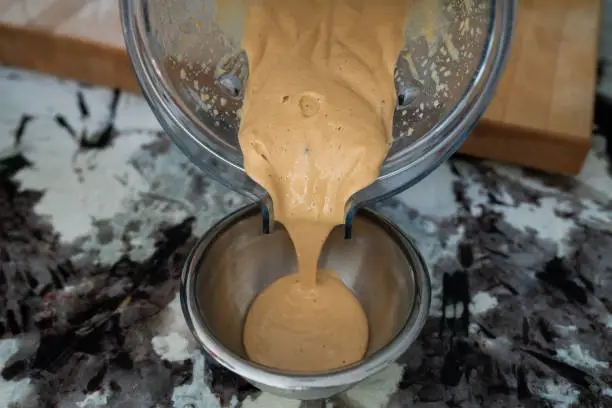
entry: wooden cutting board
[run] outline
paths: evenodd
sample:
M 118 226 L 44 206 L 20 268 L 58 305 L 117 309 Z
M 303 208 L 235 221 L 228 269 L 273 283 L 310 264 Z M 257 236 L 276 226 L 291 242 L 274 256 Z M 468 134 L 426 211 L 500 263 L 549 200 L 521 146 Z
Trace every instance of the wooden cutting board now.
M 495 97 L 483 118 L 461 149 L 463 153 L 522 165 L 543 170 L 572 174 L 579 172 L 590 146 L 596 78 L 601 7 L 601 0 L 520 0 L 516 34 L 509 63 Z M 0 0 L 0 63 L 36 70 L 82 81 L 139 92 L 124 48 L 117 4 L 117 0 Z
M 543 170 L 573 174 L 579 173 L 590 147 L 593 122 L 601 12 L 601 0 L 519 0 L 519 9 L 515 36 L 509 61 L 493 101 L 479 124 L 462 148 L 462 152 L 477 156 L 515 163 Z

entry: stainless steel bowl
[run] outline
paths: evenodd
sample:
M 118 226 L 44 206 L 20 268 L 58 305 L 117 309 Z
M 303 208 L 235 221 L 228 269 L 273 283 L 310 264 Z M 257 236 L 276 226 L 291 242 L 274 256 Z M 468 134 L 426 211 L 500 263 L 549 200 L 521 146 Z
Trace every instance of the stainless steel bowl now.
M 195 338 L 212 358 L 261 389 L 281 396 L 305 400 L 329 397 L 345 390 L 383 369 L 400 357 L 416 339 L 423 327 L 429 311 L 431 286 L 426 266 L 411 240 L 386 219 L 367 209 L 359 210 L 353 220 L 350 240 L 345 238 L 344 228 L 338 226 L 325 244 L 319 266 L 336 271 L 344 282 L 356 295 L 368 316 L 370 327 L 370 340 L 366 357 L 361 362 L 340 370 L 313 375 L 301 375 L 273 370 L 248 361 L 242 343 L 242 333 L 245 316 L 255 296 L 275 280 L 296 270 L 296 259 L 293 246 L 285 230 L 279 225 L 269 234 L 262 233 L 263 221 L 258 205 L 251 205 L 228 216 L 212 228 L 198 243 L 187 260 L 182 277 L 180 296 L 185 318 Z
M 430 303 L 431 285 L 425 263 L 411 240 L 386 219 L 367 209 L 358 210 L 352 224 L 351 239 L 345 239 L 345 230 L 340 226 L 333 231 L 324 247 L 319 266 L 335 270 L 361 302 L 370 322 L 370 340 L 367 355 L 363 361 L 341 370 L 313 375 L 304 375 L 275 371 L 251 362 L 246 357 L 242 343 L 242 329 L 245 316 L 255 296 L 267 286 L 282 276 L 294 272 L 296 268 L 295 252 L 286 231 L 279 225 L 269 234 L 262 233 L 263 220 L 258 205 L 251 205 L 228 216 L 208 231 L 192 251 L 183 270 L 180 294 L 183 311 L 190 329 L 198 342 L 214 360 L 243 377 L 259 388 L 281 396 L 303 400 L 325 398 L 343 391 L 385 368 L 400 357 L 416 339 L 426 321 Z

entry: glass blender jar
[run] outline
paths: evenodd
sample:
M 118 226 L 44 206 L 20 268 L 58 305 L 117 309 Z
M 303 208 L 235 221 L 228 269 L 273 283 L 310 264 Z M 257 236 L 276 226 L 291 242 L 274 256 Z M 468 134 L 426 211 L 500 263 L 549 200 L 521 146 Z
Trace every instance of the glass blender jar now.
M 415 0 L 405 30 L 405 46 L 398 59 L 395 77 L 398 103 L 394 119 L 393 142 L 377 181 L 354 195 L 349 205 L 352 209 L 397 194 L 421 180 L 455 152 L 483 113 L 493 95 L 508 56 L 515 18 L 515 0 Z M 220 22 L 215 16 L 216 0 L 121 0 L 120 5 L 126 46 L 143 93 L 154 113 L 173 142 L 198 166 L 223 184 L 255 201 L 267 202 L 267 192 L 246 175 L 237 136 L 243 92 L 248 80 L 248 61 L 240 46 L 241 32 L 241 10 L 235 9 L 231 16 Z

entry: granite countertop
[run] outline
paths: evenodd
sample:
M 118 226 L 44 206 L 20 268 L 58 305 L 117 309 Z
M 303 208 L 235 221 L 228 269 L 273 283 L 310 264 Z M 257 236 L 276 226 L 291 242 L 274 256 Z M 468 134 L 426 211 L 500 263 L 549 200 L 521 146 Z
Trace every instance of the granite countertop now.
M 187 251 L 205 230 L 227 213 L 246 203 L 241 196 L 222 187 L 196 169 L 167 141 L 142 98 L 22 71 L 0 68 L 0 301 L 0 407 L 177 407 L 181 408 L 238 407 L 299 407 L 301 402 L 280 399 L 258 391 L 230 372 L 208 362 L 186 328 L 177 299 L 178 276 Z M 576 178 L 545 175 L 508 166 L 462 158 L 453 159 L 411 190 L 379 205 L 380 209 L 414 237 L 432 270 L 433 296 L 431 315 L 421 337 L 400 363 L 344 394 L 324 403 L 301 406 L 352 407 L 612 407 L 612 205 L 612 180 L 605 138 L 597 136 L 583 172 Z

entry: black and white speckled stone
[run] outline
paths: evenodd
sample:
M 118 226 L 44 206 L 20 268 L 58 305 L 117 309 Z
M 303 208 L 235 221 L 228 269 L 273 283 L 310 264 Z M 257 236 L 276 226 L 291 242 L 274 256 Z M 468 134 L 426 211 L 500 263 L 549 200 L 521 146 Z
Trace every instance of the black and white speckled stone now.
M 13 407 L 168 407 L 191 408 L 228 406 L 261 407 L 299 407 L 300 403 L 262 394 L 239 377 L 207 361 L 189 335 L 176 300 L 177 279 L 184 256 L 198 235 L 245 200 L 196 171 L 164 138 L 142 99 L 14 70 L 0 69 L 0 85 L 9 104 L 0 114 L 0 268 L 0 402 Z M 419 339 L 399 364 L 355 389 L 331 400 L 301 405 L 333 407 L 603 407 L 612 406 L 612 254 L 612 229 L 610 155 L 604 136 L 597 138 L 584 171 L 576 178 L 557 177 L 464 158 L 453 159 L 412 190 L 376 206 L 416 239 L 431 268 L 434 296 L 431 317 Z M 597 120 L 601 133 L 610 135 L 606 120 L 612 110 L 599 103 Z

